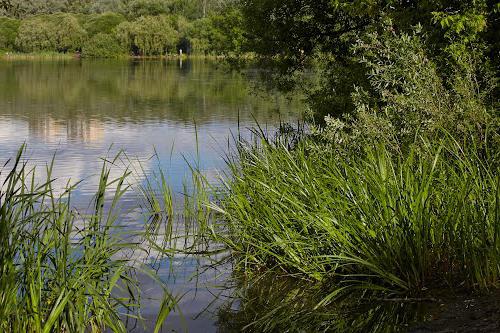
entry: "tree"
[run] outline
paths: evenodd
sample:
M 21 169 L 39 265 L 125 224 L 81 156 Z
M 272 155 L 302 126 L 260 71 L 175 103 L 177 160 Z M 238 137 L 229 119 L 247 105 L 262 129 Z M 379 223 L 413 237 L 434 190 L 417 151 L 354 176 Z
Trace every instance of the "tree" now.
M 123 46 L 135 53 L 146 56 L 152 56 L 163 55 L 169 51 L 176 53 L 176 47 L 179 37 L 177 31 L 175 30 L 167 16 L 143 16 L 133 22 L 124 22 L 117 26 L 116 33 Z
M 137 18 L 143 16 L 154 16 L 162 14 L 166 14 L 169 12 L 168 3 L 164 0 L 132 0 L 127 7 L 127 15 L 132 18 Z
M 12 50 L 15 46 L 15 42 L 18 31 L 20 25 L 20 21 L 18 20 L 4 17 L 0 17 L 0 49 Z
M 355 85 L 362 86 L 366 80 L 366 70 L 353 58 L 352 47 L 356 41 L 368 33 L 385 29 L 384 22 L 391 22 L 390 26 L 394 33 L 410 32 L 418 25 L 424 34 L 427 51 L 445 61 L 435 61 L 442 66 L 440 72 L 447 73 L 446 63 L 451 50 L 450 45 L 455 45 L 454 52 L 461 50 L 493 50 L 489 53 L 492 60 L 495 56 L 494 45 L 498 38 L 498 32 L 493 30 L 499 24 L 495 9 L 499 0 L 438 0 L 434 1 L 422 0 L 358 0 L 354 1 L 340 0 L 248 0 L 241 3 L 244 32 L 247 41 L 243 48 L 244 51 L 253 51 L 260 55 L 264 65 L 270 58 L 280 71 L 276 78 L 282 87 L 293 87 L 297 82 L 292 78 L 313 62 L 320 64 L 318 84 L 313 87 L 308 86 L 308 99 L 319 113 L 317 119 L 321 119 L 327 113 L 339 116 L 353 111 L 353 102 L 350 97 Z
M 89 58 L 116 58 L 121 56 L 126 53 L 117 40 L 113 35 L 102 33 L 98 33 L 86 42 L 82 50 L 82 57 Z
M 243 17 L 240 11 L 234 8 L 230 8 L 221 14 L 210 16 L 211 33 L 210 40 L 212 50 L 218 53 L 229 53 L 234 52 L 238 53 L 243 50 L 243 46 L 246 41 L 244 34 L 245 32 L 243 28 Z
M 78 50 L 81 48 L 86 32 L 80 25 L 76 17 L 70 14 L 56 14 L 54 15 L 37 16 L 29 19 L 23 20 L 19 28 L 18 35 L 16 39 L 16 45 L 18 49 L 24 52 L 53 51 L 56 52 L 65 52 Z
M 99 33 L 110 34 L 112 33 L 115 27 L 126 20 L 124 16 L 117 13 L 108 12 L 100 14 L 93 14 L 85 18 L 85 22 L 83 26 L 90 38 L 91 37 Z

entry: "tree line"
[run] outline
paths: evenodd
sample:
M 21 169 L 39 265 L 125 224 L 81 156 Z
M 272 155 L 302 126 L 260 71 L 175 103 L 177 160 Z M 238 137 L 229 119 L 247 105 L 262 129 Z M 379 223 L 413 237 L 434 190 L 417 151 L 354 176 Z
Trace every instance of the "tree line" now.
M 28 53 L 49 52 L 80 52 L 85 57 L 118 57 L 123 55 L 156 56 L 178 53 L 181 49 L 184 53 L 207 54 L 219 54 L 238 50 L 243 43 L 242 14 L 230 1 L 212 0 L 195 1 L 191 0 L 137 0 L 67 1 L 59 0 L 26 2 L 18 0 L 2 0 L 0 4 L 0 43 L 0 50 Z
M 0 0 L 0 15 L 18 18 L 23 18 L 34 15 L 43 14 L 51 14 L 60 12 L 79 13 L 92 13 L 115 12 L 134 17 L 143 15 L 177 13 L 192 19 L 204 17 L 218 11 L 225 6 L 234 2 L 234 0 L 32 0 L 28 1 L 24 0 Z

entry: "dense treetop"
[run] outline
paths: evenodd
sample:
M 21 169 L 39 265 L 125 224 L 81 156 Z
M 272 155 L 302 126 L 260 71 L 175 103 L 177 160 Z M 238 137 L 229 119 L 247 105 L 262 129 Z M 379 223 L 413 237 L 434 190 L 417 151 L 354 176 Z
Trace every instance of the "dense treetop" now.
M 236 9 L 232 0 L 51 0 L 45 1 L 0 0 L 0 51 L 35 52 L 80 52 L 87 57 L 116 57 L 124 55 L 157 56 L 178 53 L 181 49 L 185 53 L 217 54 L 238 51 L 243 44 L 243 31 L 237 27 L 241 26 L 241 12 Z
M 0 14 L 12 17 L 23 18 L 31 15 L 44 14 L 48 14 L 60 12 L 83 13 L 101 13 L 111 11 L 134 17 L 146 15 L 172 14 L 173 13 L 182 15 L 192 19 L 204 17 L 219 10 L 224 6 L 234 1 L 231 0 L 34 0 L 30 1 L 20 0 L 0 0 Z
M 418 34 L 422 44 L 422 52 L 435 63 L 444 78 L 451 77 L 456 65 L 467 66 L 472 65 L 495 72 L 500 64 L 500 2 L 496 0 L 346 0 L 246 0 L 240 1 L 246 40 L 244 50 L 253 52 L 261 56 L 262 64 L 270 63 L 281 72 L 275 76 L 279 87 L 293 87 L 304 82 L 297 73 L 313 64 L 320 65 L 316 76 L 316 86 L 309 88 L 308 97 L 314 111 L 321 118 L 326 114 L 351 114 L 355 105 L 351 97 L 355 87 L 366 87 L 368 72 L 364 59 L 374 53 L 381 45 L 356 49 L 356 45 L 375 41 L 371 38 L 376 34 L 377 43 L 385 43 L 381 39 L 390 40 L 398 36 Z

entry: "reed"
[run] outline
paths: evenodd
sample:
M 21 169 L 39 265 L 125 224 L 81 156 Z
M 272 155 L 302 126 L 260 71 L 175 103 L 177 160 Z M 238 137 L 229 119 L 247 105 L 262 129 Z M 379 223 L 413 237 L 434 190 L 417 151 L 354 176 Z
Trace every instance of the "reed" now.
M 231 253 L 238 271 L 245 272 L 246 278 L 273 271 L 321 285 L 324 291 L 318 308 L 347 295 L 397 297 L 401 295 L 416 295 L 443 288 L 484 290 L 499 286 L 500 266 L 500 177 L 498 173 L 499 152 L 497 147 L 470 140 L 458 141 L 445 132 L 440 140 L 418 139 L 414 146 L 397 153 L 381 144 L 366 145 L 362 152 L 340 154 L 336 149 L 326 149 L 309 139 L 299 140 L 293 146 L 282 140 L 273 141 L 261 135 L 259 141 L 239 143 L 236 158 L 228 159 L 229 177 L 224 183 L 224 197 L 209 206 L 221 215 L 211 226 L 215 241 L 224 244 Z
M 54 160 L 47 166 L 45 180 L 39 183 L 36 179 L 36 168 L 28 168 L 28 163 L 23 161 L 24 146 L 15 158 L 4 165 L 2 175 L 5 180 L 0 191 L 0 330 L 4 332 L 102 332 L 108 330 L 125 333 L 127 319 L 140 319 L 140 287 L 137 275 L 141 269 L 137 263 L 127 259 L 135 251 L 144 251 L 143 245 L 138 240 L 140 235 L 125 236 L 119 224 L 119 203 L 130 187 L 126 181 L 131 172 L 127 170 L 118 179 L 110 179 L 109 162 L 104 162 L 100 175 L 98 188 L 88 214 L 79 211 L 72 207 L 72 194 L 79 184 L 67 185 L 62 194 L 56 192 L 52 175 Z M 155 331 L 159 330 L 168 313 L 175 308 L 177 299 L 166 292 Z

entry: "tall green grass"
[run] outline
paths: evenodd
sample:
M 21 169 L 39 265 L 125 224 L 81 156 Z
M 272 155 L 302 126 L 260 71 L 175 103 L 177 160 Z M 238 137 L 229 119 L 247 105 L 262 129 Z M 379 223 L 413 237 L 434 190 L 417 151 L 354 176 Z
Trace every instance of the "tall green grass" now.
M 272 142 L 262 136 L 260 143 L 239 143 L 236 158 L 229 160 L 229 178 L 224 183 L 225 195 L 219 202 L 210 204 L 212 208 L 222 216 L 212 227 L 214 237 L 231 251 L 239 270 L 250 276 L 254 273 L 275 271 L 320 284 L 324 287 L 323 296 L 317 307 L 326 305 L 343 296 L 354 293 L 364 297 L 383 294 L 385 298 L 401 294 L 416 295 L 443 288 L 484 289 L 500 286 L 500 177 L 498 173 L 499 149 L 471 140 L 458 141 L 444 132 L 441 139 L 431 141 L 421 138 L 409 149 L 399 153 L 376 143 L 364 147 L 363 152 L 340 154 L 334 149 L 325 149 L 320 145 L 305 138 L 294 145 L 279 140 Z
M 98 187 L 89 212 L 81 212 L 72 207 L 72 194 L 78 185 L 67 185 L 61 194 L 55 189 L 52 174 L 53 162 L 47 166 L 45 181 L 38 182 L 35 168 L 29 168 L 22 158 L 24 149 L 20 149 L 16 158 L 5 164 L 2 170 L 3 183 L 0 190 L 0 331 L 5 332 L 102 332 L 109 330 L 116 332 L 126 332 L 126 319 L 140 319 L 140 286 L 137 274 L 142 270 L 137 263 L 128 259 L 132 252 L 145 250 L 138 241 L 139 237 L 126 237 L 119 224 L 120 211 L 119 206 L 124 194 L 130 189 L 126 178 L 131 174 L 127 169 L 118 179 L 110 179 L 110 164 L 114 161 L 104 162 L 100 175 Z M 163 322 L 176 305 L 176 299 L 166 292 L 154 331 L 159 331 Z

